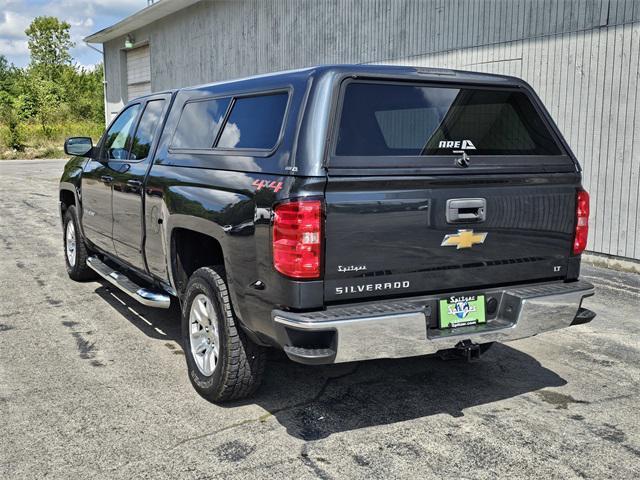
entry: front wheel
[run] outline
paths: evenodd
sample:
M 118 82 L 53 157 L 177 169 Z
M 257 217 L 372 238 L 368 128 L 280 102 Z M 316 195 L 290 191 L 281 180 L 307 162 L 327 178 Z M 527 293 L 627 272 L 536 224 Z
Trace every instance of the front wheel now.
M 96 275 L 87 264 L 87 259 L 89 254 L 79 229 L 79 224 L 75 206 L 68 206 L 64 216 L 63 227 L 63 240 L 66 269 L 70 278 L 77 281 L 90 280 L 96 278 Z
M 187 285 L 182 310 L 182 336 L 189 377 L 193 386 L 203 397 L 216 402 L 221 402 L 245 398 L 253 394 L 261 383 L 265 362 L 265 349 L 252 342 L 239 326 L 231 305 L 227 285 L 224 279 L 222 267 L 203 267 L 194 272 Z

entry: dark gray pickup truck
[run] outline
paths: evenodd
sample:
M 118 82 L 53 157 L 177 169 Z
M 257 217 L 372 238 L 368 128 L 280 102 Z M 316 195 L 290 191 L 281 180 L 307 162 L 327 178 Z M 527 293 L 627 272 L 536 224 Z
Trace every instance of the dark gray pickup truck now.
M 174 298 L 181 304 L 183 341 L 190 379 L 200 394 L 217 402 L 252 395 L 265 371 L 265 347 L 282 348 L 291 359 L 308 365 L 437 354 L 477 357 L 496 341 L 507 341 L 590 321 L 596 314 L 581 307 L 583 298 L 593 294 L 592 284 L 579 280 L 580 256 L 587 242 L 589 197 L 581 187 L 580 165 L 537 96 L 525 82 L 511 77 L 444 70 L 403 67 L 342 65 L 317 67 L 153 94 L 129 102 L 113 121 L 95 147 L 89 138 L 69 138 L 64 148 L 71 156 L 60 182 L 60 207 L 63 220 L 65 257 L 71 279 L 91 279 L 96 273 L 145 305 L 167 308 Z

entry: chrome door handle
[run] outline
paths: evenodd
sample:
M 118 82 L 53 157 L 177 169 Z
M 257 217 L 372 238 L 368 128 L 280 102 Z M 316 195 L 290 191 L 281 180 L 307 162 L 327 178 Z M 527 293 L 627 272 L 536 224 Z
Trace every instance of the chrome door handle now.
M 103 175 L 102 177 L 101 175 L 101 180 L 106 184 L 111 183 L 113 181 L 113 177 L 107 175 Z
M 486 200 L 483 198 L 464 198 L 460 199 L 448 199 L 446 205 L 446 218 L 448 223 L 465 223 L 484 222 L 486 218 Z
M 142 181 L 133 179 L 127 181 L 127 185 L 134 187 L 141 187 L 142 185 Z

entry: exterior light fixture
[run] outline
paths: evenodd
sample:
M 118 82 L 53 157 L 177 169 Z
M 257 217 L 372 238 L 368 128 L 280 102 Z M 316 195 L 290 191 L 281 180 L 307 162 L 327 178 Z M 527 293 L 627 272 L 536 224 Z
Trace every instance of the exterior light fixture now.
M 129 49 L 133 48 L 134 43 L 134 39 L 131 35 L 127 35 L 124 45 L 125 49 Z

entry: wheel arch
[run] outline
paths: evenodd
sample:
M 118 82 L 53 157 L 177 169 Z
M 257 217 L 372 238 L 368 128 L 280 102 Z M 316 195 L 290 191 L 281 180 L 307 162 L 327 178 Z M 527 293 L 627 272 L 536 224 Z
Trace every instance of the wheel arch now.
M 59 192 L 59 198 L 62 217 L 64 215 L 69 206 L 74 206 L 78 207 L 78 200 L 76 190 L 72 185 L 61 185 Z
M 213 235 L 209 229 L 196 228 L 192 225 L 174 225 L 170 232 L 169 239 L 169 265 L 174 287 L 181 298 L 187 286 L 189 277 L 200 267 L 221 265 L 227 268 L 224 256 L 223 245 L 219 237 Z

